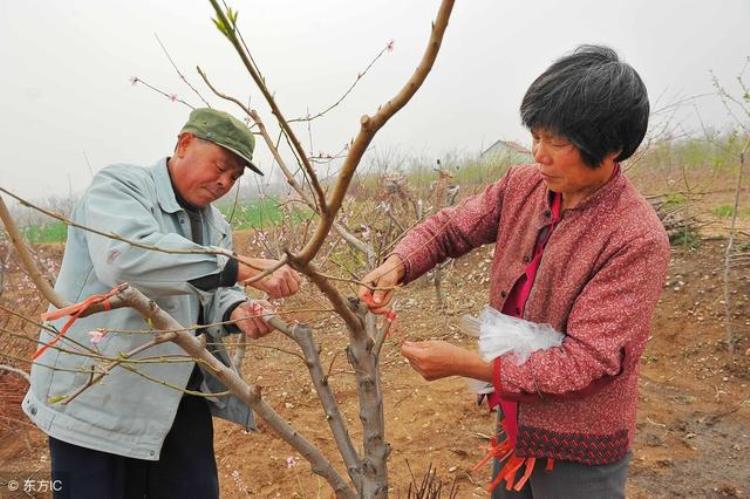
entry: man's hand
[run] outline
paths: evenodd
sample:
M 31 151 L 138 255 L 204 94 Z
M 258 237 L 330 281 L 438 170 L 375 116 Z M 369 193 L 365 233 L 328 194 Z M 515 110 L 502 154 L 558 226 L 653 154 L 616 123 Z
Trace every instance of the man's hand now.
M 257 301 L 243 303 L 235 308 L 230 315 L 230 318 L 245 335 L 251 338 L 256 339 L 261 338 L 274 330 L 264 319 L 264 314 L 272 312 L 272 306 L 265 300 L 259 300 Z
M 401 345 L 401 354 L 408 360 L 411 367 L 421 375 L 425 380 L 430 381 L 454 375 L 464 376 L 488 382 L 492 382 L 492 363 L 484 362 L 478 354 L 443 341 L 405 342 Z
M 358 291 L 359 298 L 369 307 L 371 312 L 375 314 L 383 314 L 389 311 L 388 305 L 392 297 L 393 291 L 405 274 L 405 268 L 400 258 L 396 255 L 392 255 L 381 265 L 366 275 L 361 281 L 371 287 L 361 286 Z
M 272 273 L 260 280 L 247 284 L 267 293 L 270 298 L 281 298 L 293 295 L 299 291 L 301 280 L 299 274 L 287 265 L 283 265 Z M 267 269 L 277 265 L 279 261 L 271 259 L 249 258 L 254 268 L 240 263 L 238 271 L 238 282 L 242 283 L 256 276 L 263 271 L 257 269 Z

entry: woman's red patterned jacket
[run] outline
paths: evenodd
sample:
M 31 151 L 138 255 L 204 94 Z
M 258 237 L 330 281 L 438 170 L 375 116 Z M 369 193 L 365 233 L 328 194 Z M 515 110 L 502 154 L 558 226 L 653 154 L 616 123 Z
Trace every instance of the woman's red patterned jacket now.
M 605 464 L 618 461 L 628 452 L 634 436 L 639 361 L 650 334 L 652 315 L 665 280 L 670 254 L 668 236 L 653 209 L 619 170 L 609 182 L 573 209 L 566 209 L 549 239 L 524 311 L 524 319 L 539 323 L 547 323 L 567 336 L 560 347 L 534 353 L 520 366 L 505 358 L 501 361 L 499 385 L 504 398 L 520 400 L 516 456 L 544 457 L 590 464 Z M 408 233 L 393 251 L 406 263 L 404 282 L 412 281 L 448 257 L 456 258 L 483 244 L 495 243 L 489 302 L 500 311 L 509 292 L 526 267 L 539 233 L 550 222 L 550 194 L 535 165 L 513 166 L 503 178 L 455 207 L 442 210 Z

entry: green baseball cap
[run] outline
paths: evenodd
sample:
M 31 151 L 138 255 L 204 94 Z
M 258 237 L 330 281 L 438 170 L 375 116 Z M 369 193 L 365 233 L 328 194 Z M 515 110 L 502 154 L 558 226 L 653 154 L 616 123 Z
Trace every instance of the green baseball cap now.
M 191 112 L 187 122 L 179 133 L 189 132 L 200 138 L 214 143 L 230 151 L 245 161 L 245 166 L 262 176 L 262 171 L 252 163 L 252 159 L 255 143 L 255 139 L 253 134 L 244 123 L 227 113 L 209 108 L 197 108 Z

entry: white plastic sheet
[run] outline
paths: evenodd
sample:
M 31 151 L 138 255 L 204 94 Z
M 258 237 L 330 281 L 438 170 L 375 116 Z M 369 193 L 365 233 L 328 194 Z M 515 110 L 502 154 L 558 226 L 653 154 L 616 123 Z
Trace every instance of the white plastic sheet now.
M 477 318 L 467 315 L 463 317 L 461 324 L 462 330 L 467 334 L 478 337 L 479 352 L 484 361 L 488 362 L 504 354 L 512 353 L 507 358 L 518 365 L 523 364 L 532 352 L 560 346 L 563 340 L 564 335 L 556 331 L 548 324 L 539 324 L 504 314 L 487 305 Z M 492 391 L 492 385 L 475 380 L 467 379 L 470 390 L 477 393 L 488 393 Z

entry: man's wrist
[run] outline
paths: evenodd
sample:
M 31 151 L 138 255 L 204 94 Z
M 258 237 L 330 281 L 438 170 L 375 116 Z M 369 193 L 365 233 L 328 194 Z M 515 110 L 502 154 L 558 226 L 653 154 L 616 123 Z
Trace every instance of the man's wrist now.
M 261 266 L 257 258 L 245 258 L 246 263 L 240 262 L 238 272 L 238 282 L 242 282 L 252 278 L 257 275 L 262 271 L 258 270 Z
M 233 321 L 232 315 L 237 308 L 241 305 L 248 302 L 246 300 L 241 300 L 230 305 L 226 310 L 223 317 L 223 322 Z M 233 323 L 228 323 L 223 325 L 226 332 L 232 334 L 238 333 L 242 330 L 235 324 Z

